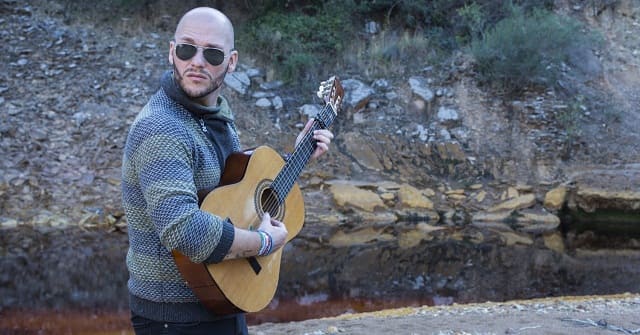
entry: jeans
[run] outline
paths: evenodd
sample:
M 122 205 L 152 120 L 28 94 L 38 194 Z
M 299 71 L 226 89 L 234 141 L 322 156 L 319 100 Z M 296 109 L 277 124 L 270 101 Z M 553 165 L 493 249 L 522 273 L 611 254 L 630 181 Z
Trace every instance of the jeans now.
M 155 321 L 132 313 L 131 319 L 132 325 L 136 335 L 248 335 L 248 331 L 246 321 L 243 314 L 211 322 L 194 322 L 182 323 Z

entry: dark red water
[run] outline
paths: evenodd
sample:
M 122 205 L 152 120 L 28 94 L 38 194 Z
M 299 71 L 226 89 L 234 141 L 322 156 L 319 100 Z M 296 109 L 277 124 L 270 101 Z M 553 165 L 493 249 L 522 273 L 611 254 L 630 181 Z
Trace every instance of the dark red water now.
M 49 310 L 27 311 L 6 311 L 0 312 L 0 335 L 34 335 L 38 334 L 57 335 L 77 334 L 84 335 L 134 335 L 129 323 L 129 312 L 125 311 Z M 247 315 L 248 323 L 252 325 L 268 322 L 281 322 L 296 321 L 340 315 L 346 313 L 354 313 L 374 311 L 392 308 L 428 305 L 433 305 L 433 301 L 383 300 L 360 299 L 340 300 L 332 300 L 321 295 L 309 297 L 304 297 L 295 301 L 280 302 L 275 300 L 263 311 Z

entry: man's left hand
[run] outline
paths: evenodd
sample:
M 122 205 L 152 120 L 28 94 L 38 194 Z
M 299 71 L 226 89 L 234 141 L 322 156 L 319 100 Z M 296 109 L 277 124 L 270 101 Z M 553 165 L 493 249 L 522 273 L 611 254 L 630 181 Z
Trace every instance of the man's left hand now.
M 316 142 L 316 148 L 311 157 L 311 159 L 315 159 L 319 157 L 325 153 L 329 150 L 329 145 L 334 137 L 333 133 L 327 129 L 321 129 L 313 131 L 312 137 Z M 304 128 L 299 134 L 296 139 L 296 147 L 304 137 L 306 133 L 308 133 L 314 121 L 312 117 L 307 123 Z

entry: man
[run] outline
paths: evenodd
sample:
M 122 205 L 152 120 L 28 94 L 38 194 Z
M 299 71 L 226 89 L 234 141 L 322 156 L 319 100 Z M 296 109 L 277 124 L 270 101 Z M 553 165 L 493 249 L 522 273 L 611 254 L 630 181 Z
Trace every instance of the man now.
M 169 49 L 169 61 L 173 68 L 162 76 L 160 89 L 142 110 L 131 127 L 124 150 L 122 180 L 123 204 L 127 218 L 130 244 L 127 256 L 127 265 L 131 276 L 128 282 L 132 323 L 136 334 L 248 334 L 244 314 L 227 316 L 215 315 L 206 310 L 185 283 L 172 257 L 171 250 L 177 250 L 197 263 L 216 263 L 227 259 L 268 255 L 284 245 L 287 231 L 283 223 L 270 218 L 269 213 L 265 214 L 257 231 L 244 230 L 235 227 L 226 219 L 199 209 L 198 193 L 212 189 L 218 184 L 225 160 L 230 153 L 241 150 L 229 103 L 219 94 L 225 75 L 236 68 L 239 54 L 234 48 L 234 31 L 230 20 L 222 13 L 212 8 L 199 7 L 187 12 L 179 22 Z M 326 152 L 333 136 L 329 130 L 318 130 L 312 134 L 318 145 L 311 158 L 316 158 Z M 296 139 L 296 145 L 310 128 L 311 120 Z

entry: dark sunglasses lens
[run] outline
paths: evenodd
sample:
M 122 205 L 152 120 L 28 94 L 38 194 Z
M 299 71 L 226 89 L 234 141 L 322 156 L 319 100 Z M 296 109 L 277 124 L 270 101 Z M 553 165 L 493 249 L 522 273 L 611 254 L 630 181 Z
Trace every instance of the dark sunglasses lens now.
M 210 64 L 216 66 L 221 64 L 224 60 L 224 52 L 221 50 L 212 48 L 208 48 L 203 50 L 204 57 Z
M 186 44 L 177 44 L 175 49 L 176 55 L 179 59 L 183 60 L 187 60 L 192 58 L 196 53 L 198 49 L 194 46 Z

